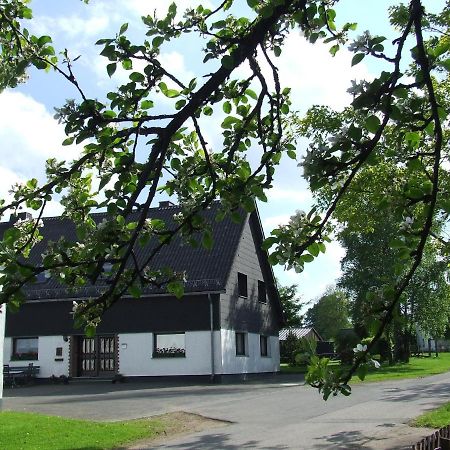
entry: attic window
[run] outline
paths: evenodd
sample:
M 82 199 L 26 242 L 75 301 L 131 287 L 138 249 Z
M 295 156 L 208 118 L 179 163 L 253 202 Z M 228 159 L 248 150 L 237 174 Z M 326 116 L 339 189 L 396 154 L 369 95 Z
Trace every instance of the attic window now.
M 113 267 L 112 263 L 107 262 L 103 264 L 102 271 L 100 278 L 104 279 L 109 278 L 110 275 L 112 271 L 112 267 Z
M 50 277 L 50 273 L 46 270 L 44 271 L 39 273 L 35 275 L 36 280 L 35 283 L 40 284 L 46 283 L 49 279 Z
M 260 280 L 258 280 L 258 301 L 262 303 L 266 303 L 267 302 L 266 287 L 264 282 Z
M 243 297 L 246 298 L 248 297 L 247 284 L 247 275 L 243 274 L 238 272 L 238 293 L 239 297 Z

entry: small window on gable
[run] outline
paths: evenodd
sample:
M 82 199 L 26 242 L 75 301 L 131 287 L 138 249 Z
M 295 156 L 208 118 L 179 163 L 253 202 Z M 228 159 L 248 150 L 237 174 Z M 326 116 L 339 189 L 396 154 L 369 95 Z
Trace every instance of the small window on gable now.
M 50 276 L 50 273 L 46 270 L 35 275 L 36 279 L 35 283 L 37 284 L 41 284 L 45 283 L 49 280 Z
M 247 284 L 247 275 L 238 272 L 238 294 L 240 297 L 244 297 L 246 298 L 248 297 Z
M 258 301 L 262 303 L 267 303 L 266 287 L 264 282 L 260 280 L 258 280 Z
M 100 278 L 102 279 L 106 279 L 110 277 L 112 270 L 113 266 L 112 263 L 106 262 L 103 265 L 101 275 L 100 273 Z
M 242 332 L 237 332 L 235 333 L 236 341 L 236 356 L 246 356 L 248 355 L 247 350 L 247 334 Z

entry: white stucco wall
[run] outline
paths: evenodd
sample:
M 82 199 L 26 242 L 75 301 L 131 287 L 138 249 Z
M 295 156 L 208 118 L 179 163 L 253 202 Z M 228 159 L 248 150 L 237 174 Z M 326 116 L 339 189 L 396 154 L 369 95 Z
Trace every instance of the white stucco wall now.
M 235 331 L 231 330 L 221 329 L 222 353 L 222 374 L 272 372 L 279 371 L 279 342 L 278 337 L 272 336 L 268 337 L 269 356 L 265 357 L 260 356 L 260 335 L 253 333 L 247 333 L 247 356 L 236 356 L 236 346 Z
M 211 340 L 209 331 L 198 331 L 196 332 L 185 332 L 185 339 L 186 357 L 177 358 L 153 358 L 153 333 L 145 333 L 119 334 L 119 371 L 122 375 L 129 376 L 153 376 L 176 375 L 207 375 L 211 373 Z M 220 350 L 220 334 L 216 332 L 215 341 Z M 217 362 L 220 363 L 220 358 L 217 356 Z
M 6 308 L 3 303 L 0 307 L 0 411 L 2 406 L 3 390 L 3 373 L 4 353 L 4 340 L 5 326 Z
M 209 331 L 185 332 L 186 357 L 180 358 L 153 358 L 153 333 L 143 333 L 119 334 L 119 372 L 125 376 L 206 375 L 211 374 L 211 340 Z M 260 334 L 247 333 L 247 356 L 236 356 L 235 339 L 235 330 L 223 330 L 214 332 L 215 359 L 214 364 L 215 374 L 228 374 L 270 372 L 275 372 L 279 370 L 279 348 L 278 337 L 268 336 L 269 357 L 260 356 Z M 4 362 L 13 366 L 24 366 L 31 362 L 41 367 L 39 377 L 47 378 L 52 376 L 69 375 L 69 343 L 64 341 L 62 336 L 40 336 L 38 343 L 38 360 L 30 361 L 11 361 L 12 347 L 12 338 L 5 338 L 3 347 L 4 351 Z M 60 358 L 56 356 L 56 347 L 62 347 L 64 355 Z M 54 361 L 62 358 L 64 361 Z
M 12 338 L 5 338 L 4 347 L 4 362 L 12 367 L 19 366 L 25 366 L 31 363 L 41 368 L 38 377 L 48 378 L 52 376 L 69 375 L 69 343 L 64 341 L 62 336 L 40 336 L 38 339 L 38 360 L 29 360 L 11 361 L 12 349 Z M 56 347 L 62 347 L 62 357 L 56 357 Z M 62 361 L 55 361 L 55 359 L 62 359 Z

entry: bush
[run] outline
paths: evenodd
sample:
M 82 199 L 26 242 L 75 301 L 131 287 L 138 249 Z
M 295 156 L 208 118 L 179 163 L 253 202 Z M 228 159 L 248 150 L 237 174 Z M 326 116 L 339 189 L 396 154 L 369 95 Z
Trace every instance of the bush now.
M 296 337 L 293 333 L 289 333 L 286 338 L 286 340 L 280 343 L 280 358 L 281 362 L 287 363 L 291 366 L 308 364 L 311 356 L 315 354 L 317 343 L 314 339 L 302 338 Z
M 313 339 L 305 338 L 301 338 L 298 343 L 294 358 L 297 365 L 305 365 L 309 364 L 311 357 L 316 354 L 317 341 Z
M 339 355 L 342 364 L 352 364 L 354 355 L 353 348 L 355 348 L 358 343 L 360 343 L 360 338 L 353 329 L 344 329 L 340 330 L 336 336 L 336 350 Z

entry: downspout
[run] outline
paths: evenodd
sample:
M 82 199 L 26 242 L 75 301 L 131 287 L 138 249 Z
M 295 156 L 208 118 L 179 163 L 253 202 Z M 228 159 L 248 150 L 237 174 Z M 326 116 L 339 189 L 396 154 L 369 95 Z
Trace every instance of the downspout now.
M 214 356 L 215 351 L 214 346 L 214 335 L 213 314 L 213 302 L 211 294 L 209 292 L 208 297 L 209 302 L 210 322 L 210 337 L 211 359 L 211 373 L 210 378 L 212 383 L 213 382 L 215 377 L 215 365 L 214 361 L 215 355 Z

